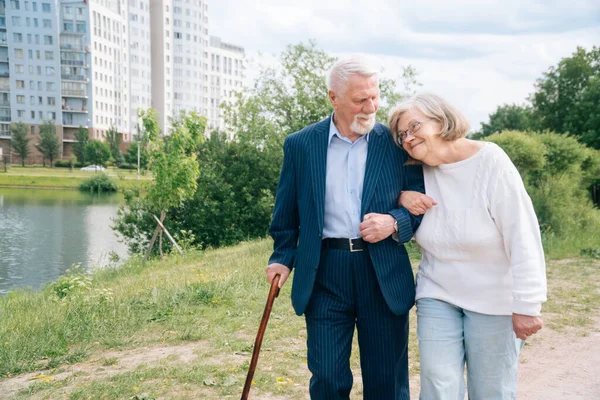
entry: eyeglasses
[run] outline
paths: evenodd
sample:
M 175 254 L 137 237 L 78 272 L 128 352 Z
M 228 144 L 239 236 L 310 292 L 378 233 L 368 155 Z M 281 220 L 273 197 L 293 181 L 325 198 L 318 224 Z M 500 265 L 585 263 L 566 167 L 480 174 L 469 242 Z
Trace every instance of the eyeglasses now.
M 409 124 L 408 129 L 404 131 L 399 131 L 398 134 L 397 140 L 398 144 L 402 146 L 403 142 L 409 137 L 407 136 L 413 136 L 421 127 L 424 122 L 431 120 L 431 118 L 429 118 L 422 121 L 416 121 Z

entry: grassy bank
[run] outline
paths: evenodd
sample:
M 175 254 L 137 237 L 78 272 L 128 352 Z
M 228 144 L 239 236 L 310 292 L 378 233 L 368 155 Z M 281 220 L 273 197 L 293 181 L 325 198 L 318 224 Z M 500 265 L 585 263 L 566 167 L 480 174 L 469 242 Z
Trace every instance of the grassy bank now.
M 22 375 L 34 383 L 10 396 L 15 399 L 35 398 L 106 399 L 158 398 L 165 399 L 211 399 L 238 398 L 246 375 L 254 338 L 268 291 L 264 276 L 264 267 L 272 246 L 271 240 L 258 240 L 233 247 L 180 257 L 175 256 L 143 265 L 135 258 L 119 269 L 109 268 L 96 272 L 91 278 L 77 274 L 63 277 L 40 292 L 16 292 L 0 299 L 0 375 L 0 386 L 9 377 L 34 371 L 33 375 Z M 290 302 L 290 285 L 286 285 L 276 302 L 265 339 L 253 390 L 253 398 L 306 399 L 308 373 L 306 365 L 304 319 L 294 315 Z M 580 258 L 575 260 L 550 262 L 548 268 L 550 300 L 544 308 L 547 324 L 556 329 L 574 327 L 584 334 L 590 329 L 591 315 L 600 308 L 600 264 L 597 260 Z M 419 371 L 413 316 L 410 348 L 411 374 Z M 360 371 L 357 351 L 353 351 L 352 369 L 358 376 Z M 353 393 L 354 398 L 360 398 L 360 383 Z M 140 358 L 139 362 L 132 362 L 134 354 Z M 157 352 L 166 356 L 154 357 Z
M 37 187 L 63 189 L 77 189 L 82 182 L 87 179 L 94 176 L 94 172 L 81 171 L 80 169 L 69 170 L 68 168 L 52 168 L 11 166 L 6 173 L 0 170 L 0 186 L 7 187 Z M 120 190 L 130 189 L 136 187 L 143 187 L 145 183 L 151 180 L 150 175 L 141 176 L 139 182 L 137 179 L 137 171 L 129 170 L 122 170 L 115 168 L 108 168 L 106 174 L 113 178 L 118 185 Z

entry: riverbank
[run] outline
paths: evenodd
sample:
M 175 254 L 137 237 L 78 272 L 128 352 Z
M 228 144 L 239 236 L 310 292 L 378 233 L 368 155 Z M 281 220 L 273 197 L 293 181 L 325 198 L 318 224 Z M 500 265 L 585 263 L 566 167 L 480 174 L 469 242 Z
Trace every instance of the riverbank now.
M 78 169 L 71 170 L 67 168 L 62 168 L 58 167 L 50 168 L 38 166 L 12 166 L 5 172 L 0 170 L 0 187 L 25 188 L 64 189 L 77 189 L 82 182 L 94 176 L 95 172 L 82 171 Z M 137 181 L 137 171 L 133 170 L 122 170 L 115 168 L 107 168 L 106 174 L 113 178 L 121 190 L 136 188 L 143 189 L 152 179 L 150 175 L 142 176 Z
M 121 269 L 109 268 L 97 271 L 91 278 L 76 274 L 63 277 L 40 292 L 17 292 L 0 299 L 0 391 L 13 399 L 71 398 L 76 399 L 210 399 L 239 398 L 247 371 L 255 335 L 265 303 L 268 286 L 264 277 L 264 266 L 272 247 L 271 240 L 259 240 L 232 247 L 179 256 L 172 256 L 143 265 L 138 259 L 131 259 Z M 285 285 L 275 304 L 263 346 L 252 392 L 254 399 L 306 399 L 309 374 L 306 365 L 304 320 L 294 314 L 290 301 L 290 285 Z M 549 300 L 544 307 L 546 329 L 575 341 L 595 331 L 594 318 L 600 310 L 600 261 L 580 258 L 548 262 Z M 419 375 L 413 311 L 410 342 L 411 377 Z M 356 379 L 352 399 L 361 398 L 360 366 L 355 342 L 351 363 Z

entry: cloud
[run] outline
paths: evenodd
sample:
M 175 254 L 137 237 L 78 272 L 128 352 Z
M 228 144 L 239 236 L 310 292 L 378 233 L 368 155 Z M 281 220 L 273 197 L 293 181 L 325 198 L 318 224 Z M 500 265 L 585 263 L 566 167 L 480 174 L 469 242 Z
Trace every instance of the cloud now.
M 422 0 L 418 2 L 390 0 L 307 0 L 300 2 L 288 0 L 257 0 L 253 2 L 231 0 L 211 3 L 209 11 L 209 32 L 222 37 L 225 41 L 244 46 L 250 57 L 258 58 L 258 51 L 265 53 L 279 53 L 288 45 L 315 39 L 319 48 L 337 56 L 353 53 L 376 54 L 391 77 L 399 76 L 403 66 L 410 65 L 416 68 L 424 90 L 434 91 L 449 99 L 465 112 L 476 129 L 500 105 L 506 103 L 523 103 L 534 89 L 535 80 L 562 58 L 572 55 L 578 45 L 588 48 L 600 44 L 600 3 L 596 0 L 554 0 L 523 2 L 519 0 L 505 0 L 501 2 L 478 0 Z

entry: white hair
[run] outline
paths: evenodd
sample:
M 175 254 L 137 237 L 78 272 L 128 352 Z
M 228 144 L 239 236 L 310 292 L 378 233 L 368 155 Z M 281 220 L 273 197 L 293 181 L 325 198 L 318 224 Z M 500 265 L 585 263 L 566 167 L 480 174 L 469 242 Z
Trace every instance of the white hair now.
M 356 55 L 337 61 L 326 74 L 326 81 L 327 89 L 333 91 L 339 96 L 343 95 L 348 81 L 351 76 L 356 74 L 368 77 L 379 74 L 379 69 L 374 65 L 370 59 L 364 56 Z

